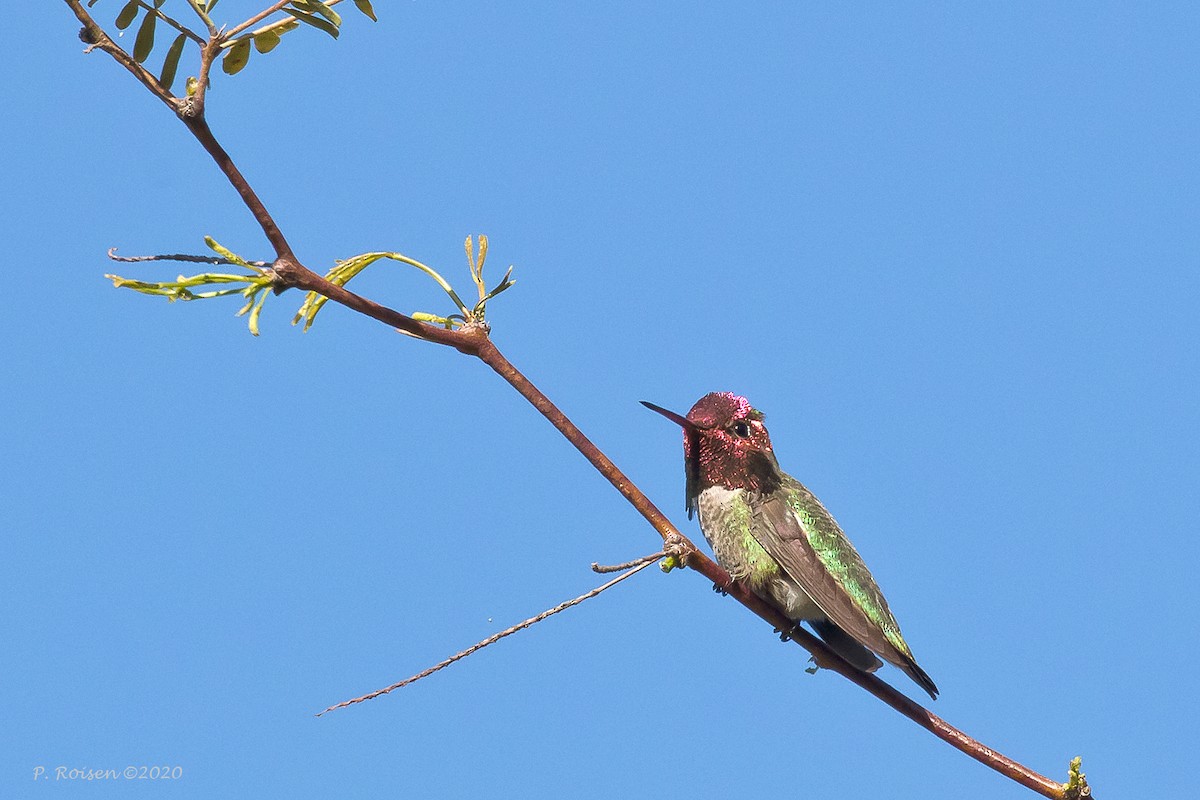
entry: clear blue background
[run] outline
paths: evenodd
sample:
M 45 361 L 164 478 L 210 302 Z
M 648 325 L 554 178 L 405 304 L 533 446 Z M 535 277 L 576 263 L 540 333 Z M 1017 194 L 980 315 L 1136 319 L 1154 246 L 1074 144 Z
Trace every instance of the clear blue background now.
M 215 76 L 210 120 L 310 267 L 378 248 L 404 251 L 468 286 L 461 243 L 468 232 L 490 235 L 492 276 L 512 262 L 519 284 L 491 306 L 495 342 L 685 529 L 679 434 L 636 404 L 643 398 L 683 411 L 708 390 L 737 390 L 766 412 L 781 463 L 825 500 L 873 567 L 920 661 L 944 691 L 934 710 L 993 747 L 1059 780 L 1078 753 L 1100 799 L 1188 794 L 1197 731 L 1198 304 L 1200 300 L 1200 9 L 1193 3 L 876 4 L 851 10 L 810 3 L 378 3 L 376 25 L 350 9 L 341 41 L 300 30 L 235 78 Z M 103 253 L 202 252 L 205 233 L 248 257 L 270 257 L 261 233 L 206 155 L 162 106 L 103 54 L 85 56 L 64 3 L 22 3 L 0 57 L 0 168 L 5 188 L 0 575 L 0 796 L 293 797 L 1031 797 L 832 674 L 805 675 L 803 654 L 694 574 L 647 571 L 618 589 L 394 695 L 315 719 L 325 706 L 388 684 L 599 582 L 587 567 L 654 551 L 658 537 L 544 420 L 483 365 L 330 307 L 307 336 L 287 324 L 301 297 L 268 300 L 260 339 L 249 337 L 234 300 L 174 305 L 111 288 L 102 273 L 171 278 L 177 265 L 111 265 Z M 380 264 L 356 283 L 359 290 L 402 311 L 450 311 L 436 287 L 410 269 Z M 181 764 L 178 782 L 34 782 L 35 766 L 103 769 Z M 266 4 L 224 0 L 216 16 L 232 24 Z M 102 0 L 93 11 L 110 24 L 122 3 Z M 890 668 L 884 675 L 910 694 L 920 690 Z

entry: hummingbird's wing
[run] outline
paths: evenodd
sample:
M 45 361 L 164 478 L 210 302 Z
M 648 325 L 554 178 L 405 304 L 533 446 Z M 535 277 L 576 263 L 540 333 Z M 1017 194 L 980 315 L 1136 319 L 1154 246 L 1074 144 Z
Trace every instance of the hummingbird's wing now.
M 828 618 L 851 637 L 906 673 L 936 700 L 937 686 L 917 664 L 883 595 L 861 557 L 826 509 L 808 489 L 790 476 L 784 476 L 784 490 L 762 495 L 759 502 L 751 503 L 756 524 L 750 527 L 758 542 L 803 589 Z

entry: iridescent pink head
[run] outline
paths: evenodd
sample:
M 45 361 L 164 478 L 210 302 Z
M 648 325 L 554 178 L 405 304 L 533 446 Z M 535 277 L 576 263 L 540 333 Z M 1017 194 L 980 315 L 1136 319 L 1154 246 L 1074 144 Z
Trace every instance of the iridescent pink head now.
M 687 502 L 689 513 L 694 509 L 696 497 L 706 489 L 713 486 L 762 492 L 772 491 L 780 485 L 781 475 L 761 412 L 753 408 L 746 398 L 727 392 L 716 392 L 703 396 L 684 417 L 644 401 L 643 404 L 675 422 L 684 429 L 684 447 L 687 476 Z

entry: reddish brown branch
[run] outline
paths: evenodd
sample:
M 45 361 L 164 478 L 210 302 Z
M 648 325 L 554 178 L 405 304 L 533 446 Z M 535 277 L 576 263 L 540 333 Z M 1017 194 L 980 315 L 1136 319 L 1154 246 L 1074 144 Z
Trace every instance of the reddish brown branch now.
M 698 551 L 689 555 L 686 565 L 707 577 L 746 607 L 781 631 L 787 631 L 791 639 L 809 652 L 820 667 L 836 672 L 859 686 L 950 745 L 1003 775 L 1052 800 L 1064 800 L 1065 794 L 1063 786 L 992 749 L 946 722 L 875 675 L 858 670 L 845 661 L 816 636 L 797 626 L 772 606 L 768 605 L 741 584 L 731 580 L 727 572 Z
M 781 631 L 788 631 L 793 641 L 810 652 L 820 666 L 834 671 L 850 680 L 952 746 L 1009 778 L 1053 800 L 1063 800 L 1065 793 L 1062 785 L 1002 755 L 949 724 L 874 675 L 857 670 L 809 632 L 797 627 L 780 612 L 730 577 L 727 572 L 701 552 L 675 528 L 647 497 L 533 384 L 504 357 L 490 340 L 484 340 L 479 349 L 477 356 L 499 374 L 548 419 L 642 515 L 666 541 L 676 540 L 685 548 L 684 562 L 686 566 L 704 575 L 754 613 Z
M 947 743 L 1011 779 L 1053 800 L 1066 800 L 1065 787 L 1000 754 L 958 730 L 873 675 L 855 669 L 808 632 L 796 628 L 781 613 L 736 582 L 673 527 L 670 521 L 548 398 L 510 363 L 488 338 L 488 328 L 480 323 L 452 331 L 426 324 L 353 293 L 304 267 L 258 196 L 211 131 L 204 117 L 204 97 L 208 74 L 222 39 L 215 34 L 202 49 L 201 75 L 193 97 L 182 100 L 174 97 L 147 71 L 109 38 L 87 13 L 79 0 L 64 0 L 83 24 L 86 41 L 111 55 L 155 95 L 173 109 L 217 164 L 262 228 L 277 256 L 272 266 L 279 290 L 292 287 L 314 292 L 411 335 L 478 357 L 522 395 L 630 502 L 670 546 L 682 552 L 681 561 L 726 590 L 737 601 L 778 629 L 790 632 L 792 639 L 811 653 L 818 664 L 849 679 Z
M 294 261 L 281 260 L 273 265 L 276 274 L 288 285 L 307 291 L 314 291 L 353 310 L 422 339 L 451 347 L 467 355 L 476 355 L 481 344 L 487 341 L 487 327 L 475 325 L 453 330 L 417 321 L 406 315 L 349 291 L 342 286 L 333 283 Z
M 113 41 L 85 10 L 80 0 L 65 0 L 83 26 L 80 37 L 89 44 L 88 51 L 99 49 L 107 53 L 129 72 L 153 94 L 178 113 L 178 101 L 160 82 L 158 78 L 144 68 L 128 53 Z
M 481 342 L 476 355 L 511 385 L 575 446 L 580 452 L 634 507 L 655 529 L 665 540 L 670 536 L 680 537 L 689 551 L 696 551 L 695 546 L 680 533 L 665 516 L 628 478 L 606 455 L 602 452 L 545 395 L 504 357 L 489 339 Z
M 279 259 L 295 262 L 296 258 L 288 242 L 271 215 L 229 155 L 215 138 L 203 114 L 181 115 L 180 118 L 212 158 L 248 208 L 255 219 L 259 224 Z

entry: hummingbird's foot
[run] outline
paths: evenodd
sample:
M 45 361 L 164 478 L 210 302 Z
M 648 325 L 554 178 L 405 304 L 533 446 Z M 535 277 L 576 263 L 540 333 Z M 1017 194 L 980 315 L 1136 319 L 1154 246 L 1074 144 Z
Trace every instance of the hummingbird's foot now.
M 723 596 L 728 596 L 728 592 L 725 587 L 718 583 L 714 583 L 712 588 L 714 592 L 718 593 Z
M 783 630 L 775 627 L 774 632 L 779 635 L 781 642 L 787 642 L 792 640 L 792 633 L 799 625 L 794 625 L 786 630 Z

